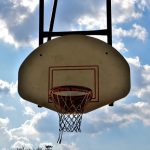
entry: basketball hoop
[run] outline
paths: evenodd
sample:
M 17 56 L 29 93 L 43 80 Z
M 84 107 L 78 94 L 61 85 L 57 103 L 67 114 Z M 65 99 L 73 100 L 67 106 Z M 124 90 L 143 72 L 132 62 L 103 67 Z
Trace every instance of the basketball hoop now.
M 63 132 L 81 132 L 80 126 L 81 126 L 83 111 L 84 113 L 84 107 L 88 101 L 89 102 L 92 98 L 92 90 L 86 87 L 78 86 L 72 86 L 68 85 L 66 86 L 61 86 L 52 88 L 49 92 L 49 100 L 54 103 L 55 106 L 58 111 L 59 119 L 59 137 L 57 143 L 61 143 L 62 137 Z

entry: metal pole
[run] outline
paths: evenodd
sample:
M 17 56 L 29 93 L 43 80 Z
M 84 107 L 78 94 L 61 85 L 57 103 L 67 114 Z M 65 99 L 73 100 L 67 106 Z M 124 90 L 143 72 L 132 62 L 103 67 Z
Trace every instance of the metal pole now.
M 111 9 L 111 0 L 107 0 L 107 4 L 106 2 L 107 8 L 107 27 L 108 33 L 107 37 L 108 43 L 109 44 L 112 46 L 112 22 Z
M 107 29 L 108 33 L 107 35 L 107 39 L 108 45 L 109 43 L 112 47 L 112 18 L 111 13 L 112 15 L 111 10 L 111 0 L 107 0 L 106 4 L 107 2 L 106 6 L 107 4 Z M 109 106 L 114 106 L 114 103 L 110 103 Z
M 43 32 L 44 28 L 44 0 L 40 0 L 39 3 L 39 45 L 43 44 L 43 34 L 44 30 Z
M 52 37 L 58 36 L 69 35 L 76 34 L 81 35 L 79 34 L 84 35 L 107 35 L 107 33 L 108 33 L 106 29 L 102 30 L 98 30 L 86 31 L 71 31 L 57 32 L 52 31 L 54 32 L 45 32 L 43 33 L 43 37 L 48 37 L 50 35 Z
M 53 8 L 52 12 L 51 21 L 50 19 L 50 24 L 49 33 L 48 40 L 51 40 L 52 34 L 51 36 L 51 31 L 52 33 L 53 29 L 55 18 L 56 12 L 58 0 L 54 0 Z

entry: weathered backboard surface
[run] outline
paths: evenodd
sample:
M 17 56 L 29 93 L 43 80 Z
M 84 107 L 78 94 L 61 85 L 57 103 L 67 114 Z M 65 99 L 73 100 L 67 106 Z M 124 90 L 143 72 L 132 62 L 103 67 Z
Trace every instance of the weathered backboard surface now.
M 83 112 L 88 112 L 92 110 L 103 106 L 109 104 L 126 96 L 130 90 L 130 71 L 129 66 L 125 59 L 121 55 L 120 53 L 109 45 L 102 41 L 94 38 L 82 35 L 66 35 L 68 36 L 63 36 L 48 42 L 42 45 L 33 51 L 25 60 L 22 64 L 19 70 L 18 85 L 18 90 L 21 97 L 31 102 L 35 103 L 39 105 L 56 111 L 54 105 L 48 98 L 48 93 L 51 88 L 59 86 L 70 85 L 82 86 L 90 88 L 92 90 L 93 96 L 91 102 L 86 105 Z

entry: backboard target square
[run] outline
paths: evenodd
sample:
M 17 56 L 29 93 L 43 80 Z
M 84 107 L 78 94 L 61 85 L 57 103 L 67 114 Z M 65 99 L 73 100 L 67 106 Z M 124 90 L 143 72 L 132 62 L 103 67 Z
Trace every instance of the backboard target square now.
M 99 100 L 99 67 L 95 65 L 96 66 L 92 65 L 94 66 L 50 66 L 49 69 L 49 79 L 48 90 L 49 90 L 55 87 L 68 85 L 71 86 L 81 86 L 89 88 L 92 90 L 92 95 L 93 93 L 92 100 L 90 101 L 95 102 Z M 51 102 L 51 100 L 48 101 Z

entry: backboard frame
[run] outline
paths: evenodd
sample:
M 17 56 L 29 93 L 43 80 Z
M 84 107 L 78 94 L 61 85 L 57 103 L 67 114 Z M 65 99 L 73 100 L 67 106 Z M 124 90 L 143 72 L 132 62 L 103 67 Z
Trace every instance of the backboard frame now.
M 97 65 L 99 68 L 99 84 L 99 97 L 98 102 L 94 102 L 88 103 L 85 107 L 84 113 L 88 112 L 108 104 L 111 104 L 116 101 L 124 97 L 129 93 L 130 89 L 130 69 L 128 64 L 124 57 L 115 49 L 109 45 L 102 41 L 92 37 L 81 35 L 67 35 L 52 40 L 42 45 L 33 51 L 24 61 L 20 67 L 19 71 L 18 82 L 18 90 L 21 97 L 29 101 L 39 105 L 56 111 L 53 103 L 48 103 L 49 96 L 50 90 L 54 89 L 61 86 L 69 87 L 74 86 L 85 87 L 91 89 L 93 86 L 94 70 L 92 67 Z M 56 83 L 54 88 L 50 89 L 53 85 L 50 87 L 49 83 L 52 79 L 49 77 L 54 76 Z M 63 77 L 68 74 L 63 71 L 68 69 L 70 75 L 75 74 L 75 76 L 70 78 Z M 87 67 L 85 73 L 82 72 L 83 68 L 77 68 L 80 67 Z M 85 76 L 86 73 L 93 74 L 89 76 Z M 76 76 L 81 79 L 80 81 L 76 80 Z M 63 79 L 61 77 L 58 73 L 62 73 Z M 80 73 L 75 71 L 80 69 Z M 92 73 L 88 70 L 91 69 Z M 69 81 L 66 82 L 67 78 Z M 71 69 L 68 67 L 73 67 Z M 71 95 L 70 93 L 68 92 L 69 95 Z M 73 83 L 75 80 L 75 84 Z

